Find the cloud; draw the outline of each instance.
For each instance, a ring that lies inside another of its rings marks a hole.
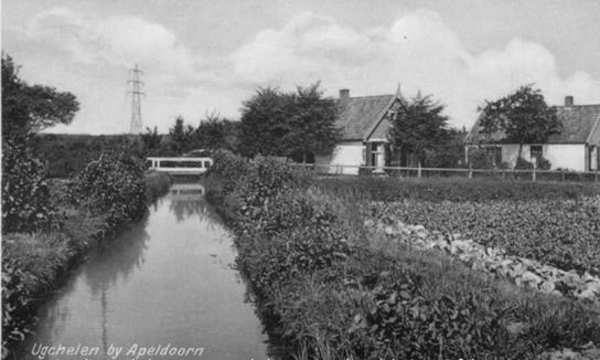
[[[87,17],[68,8],[53,8],[36,15],[27,28],[27,32],[31,39],[44,42],[69,53],[75,62],[87,65],[108,64],[114,66],[131,67],[133,63],[141,63],[157,72],[169,74],[194,74],[194,68],[199,61],[191,51],[177,41],[177,37],[172,30],[157,23],[153,23],[139,17],[122,15],[103,18],[99,17]]]
[[[257,86],[274,85],[286,88],[322,80],[324,87],[334,96],[336,89],[349,87],[354,95],[369,95],[394,92],[397,81],[401,82],[404,94],[410,97],[420,89],[426,94],[430,93],[447,106],[447,112],[453,124],[470,126],[475,120],[477,107],[487,99],[491,100],[505,95],[524,85],[533,83],[545,93],[550,104],[560,104],[565,95],[572,94],[583,103],[597,103],[600,99],[600,81],[583,72],[572,74],[565,78],[559,77],[559,68],[553,54],[543,46],[523,39],[514,39],[502,48],[493,48],[479,54],[470,54],[452,29],[448,28],[438,14],[430,11],[419,10],[404,15],[389,27],[379,27],[360,31],[339,25],[334,19],[310,13],[301,13],[280,29],[267,29],[257,34],[254,39],[231,54],[230,59],[235,76],[241,81]]]

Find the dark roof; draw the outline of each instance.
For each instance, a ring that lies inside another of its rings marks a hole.
[[[586,105],[566,107],[563,106],[557,107],[557,117],[563,122],[563,128],[560,134],[551,135],[547,142],[557,144],[564,143],[587,143],[600,144],[600,104],[598,105]],[[480,133],[481,127],[478,120],[475,124],[466,138],[464,142],[473,143],[485,142],[486,138]],[[496,133],[491,136],[491,141],[497,141],[502,139],[503,133]]]
[[[342,140],[362,140],[370,135],[393,103],[396,98],[394,95],[381,95],[379,96],[351,97],[346,99],[339,99],[337,103],[339,107],[339,113],[336,125],[342,129]]]

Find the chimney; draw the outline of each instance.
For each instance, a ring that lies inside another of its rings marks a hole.
[[[569,96],[571,95],[565,97],[565,101],[564,106],[567,107],[572,107],[574,104],[574,100],[573,96]]]
[[[340,89],[339,92],[339,98],[344,100],[349,99],[350,95],[350,90],[348,89]]]

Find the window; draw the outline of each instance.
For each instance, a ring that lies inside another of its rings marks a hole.
[[[531,146],[530,147],[530,158],[533,159],[538,159],[538,158],[543,156],[543,147],[540,145],[533,145]]]

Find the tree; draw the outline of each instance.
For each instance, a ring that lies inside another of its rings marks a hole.
[[[158,155],[161,144],[162,139],[162,135],[158,134],[158,130],[156,126],[152,129],[146,126],[146,132],[139,135],[143,143],[145,150],[145,152],[151,155]]]
[[[226,119],[222,118],[215,112],[206,115],[205,119],[201,120],[196,132],[197,142],[200,148],[215,150],[220,149],[234,150],[236,146],[235,142],[237,138],[236,133],[236,126]],[[231,138],[232,135],[235,138]]]
[[[555,107],[549,107],[539,89],[532,89],[530,85],[522,87],[514,93],[492,102],[486,100],[486,106],[478,109],[481,113],[480,119],[481,133],[488,137],[500,132],[505,135],[500,141],[506,143],[514,143],[519,144],[519,158],[521,158],[523,143],[545,143],[551,135],[560,133],[563,125],[557,117]]]
[[[18,77],[18,68],[9,55],[2,53],[2,135],[4,140],[18,138],[25,139],[29,134],[35,133],[59,123],[69,124],[80,107],[74,95],[68,92],[59,92],[53,87],[38,85],[29,85]]]
[[[325,154],[329,153],[334,149],[336,142],[340,137],[341,133],[335,125],[337,113],[335,103],[333,99],[323,98],[322,93],[318,88],[320,83],[317,83],[305,88],[298,87],[294,105],[294,110],[288,120],[291,130],[281,139],[286,148],[286,156],[292,157],[295,161],[306,163],[309,156],[317,154]]]
[[[391,116],[391,121],[392,125],[388,131],[388,139],[391,145],[395,148],[415,156],[420,165],[426,160],[428,153],[435,149],[437,145],[448,141],[449,132],[447,128],[447,116],[443,115],[444,106],[438,103],[433,101],[431,95],[423,97],[420,93],[408,103],[403,102]]]
[[[243,104],[241,123],[241,151],[249,156],[253,156],[258,154],[291,157],[306,159],[307,154],[322,154],[331,151],[339,135],[339,130],[335,127],[336,113],[335,100],[323,98],[322,93],[318,88],[319,82],[306,88],[298,87],[296,93],[285,93],[275,88],[259,89],[254,96]]]
[[[178,116],[175,121],[174,126],[169,129],[170,145],[170,149],[174,155],[180,155],[184,152],[188,151],[194,148],[194,141],[193,137],[195,130],[191,125],[184,125],[184,120],[182,116]]]

